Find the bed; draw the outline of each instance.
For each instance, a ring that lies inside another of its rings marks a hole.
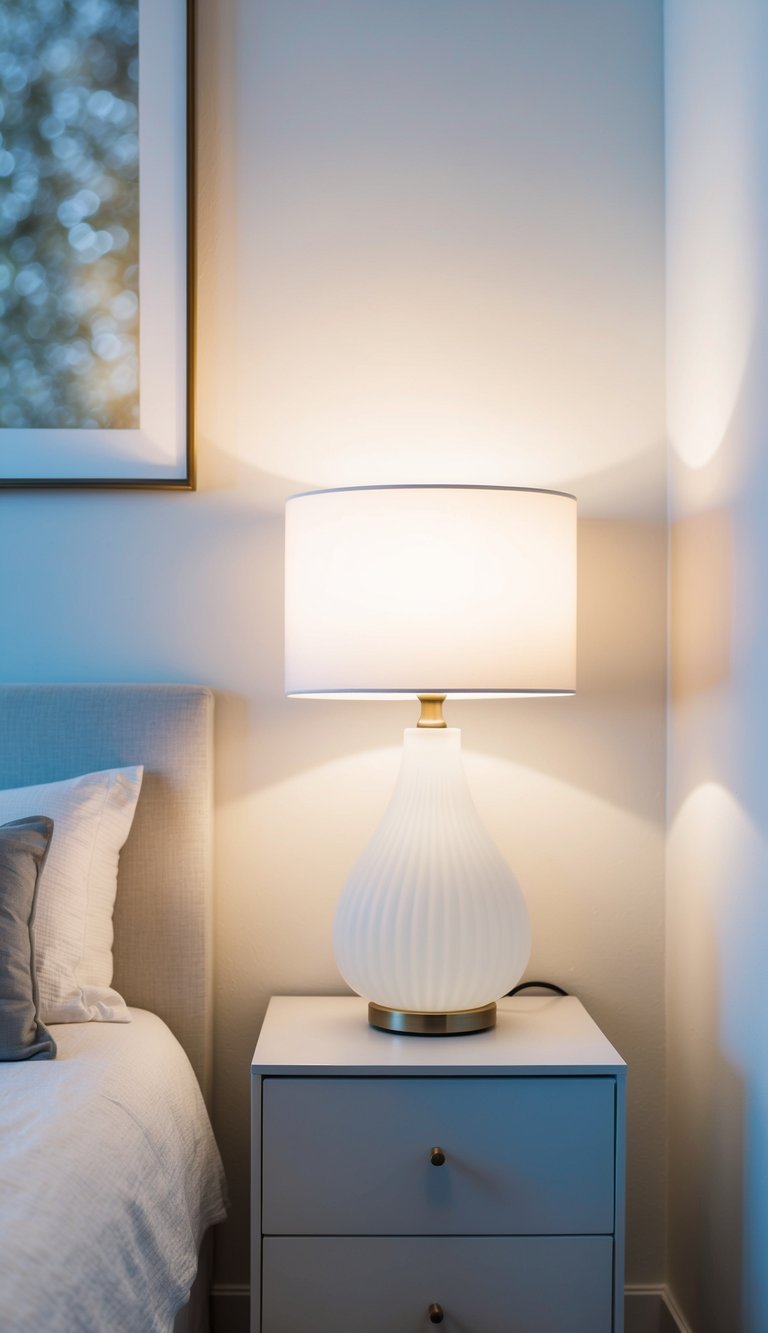
[[[42,685],[0,686],[0,792],[138,764],[145,770],[131,830],[120,857],[114,919],[114,985],[128,1004],[131,1022],[68,1022],[49,1025],[59,1050],[54,1060],[0,1063],[0,1326],[5,1333],[75,1333],[199,1333],[207,1327],[208,1230],[225,1215],[224,1181],[205,1107],[211,1080],[211,836],[212,694],[204,688],[182,685]]]

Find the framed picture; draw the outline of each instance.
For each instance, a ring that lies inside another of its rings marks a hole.
[[[193,0],[0,0],[0,487],[194,488],[192,399],[193,341]]]

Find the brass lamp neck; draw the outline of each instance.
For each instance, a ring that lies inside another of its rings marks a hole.
[[[418,696],[421,707],[421,713],[417,724],[417,728],[446,728],[447,724],[444,719],[442,708],[446,695],[442,694],[424,694]]]

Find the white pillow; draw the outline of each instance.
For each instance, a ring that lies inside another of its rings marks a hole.
[[[94,773],[54,783],[0,791],[0,824],[25,816],[48,815],[55,823],[48,855],[39,883],[34,934],[41,1021],[46,1022],[131,1021],[124,999],[111,987],[113,930],[112,919],[116,891],[119,853],[130,831],[143,776],[143,767],[131,767]]]

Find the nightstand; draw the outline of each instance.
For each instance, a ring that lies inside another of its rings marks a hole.
[[[441,1322],[446,1333],[622,1333],[623,1323],[625,1064],[576,999],[521,997],[500,1001],[496,1029],[463,1037],[394,1036],[368,1027],[365,1002],[355,997],[277,997],[270,1004],[252,1063],[252,1333],[420,1333]]]

